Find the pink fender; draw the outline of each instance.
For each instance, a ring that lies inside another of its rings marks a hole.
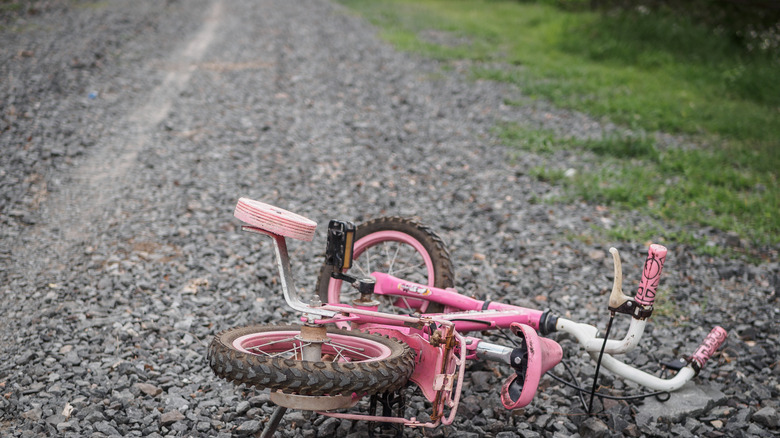
[[[443,347],[434,347],[421,336],[420,331],[407,327],[394,327],[392,328],[381,325],[373,326],[369,325],[361,325],[361,330],[384,335],[398,339],[406,344],[415,351],[415,365],[413,373],[409,379],[418,385],[427,400],[433,402],[436,396],[436,392],[434,389],[434,382],[436,377],[440,372],[444,355],[442,351]],[[448,367],[447,373],[454,373],[454,363]]]
[[[527,365],[520,395],[516,400],[512,400],[510,393],[510,387],[519,376],[515,373],[504,383],[501,392],[501,400],[504,407],[508,409],[515,409],[523,407],[529,404],[535,395],[541,378],[545,373],[561,361],[562,357],[562,350],[559,344],[550,339],[540,338],[532,327],[514,322],[510,327],[514,333],[522,337],[527,351]]]

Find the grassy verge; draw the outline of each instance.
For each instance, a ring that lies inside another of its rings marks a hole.
[[[777,179],[780,157],[780,55],[771,51],[747,50],[717,32],[668,14],[637,12],[606,14],[562,10],[545,3],[492,0],[375,0],[371,1],[341,0],[380,27],[383,37],[400,48],[447,62],[464,59],[473,61],[473,76],[517,84],[526,96],[548,99],[558,106],[576,109],[630,127],[634,135],[608,135],[598,140],[581,141],[556,138],[548,133],[524,129],[520,125],[499,127],[505,142],[540,154],[562,148],[578,148],[598,154],[600,163],[593,172],[581,173],[573,180],[552,169],[536,169],[539,178],[568,185],[572,195],[593,202],[646,211],[651,218],[688,225],[707,225],[737,233],[758,245],[780,243],[780,192]],[[658,131],[685,135],[695,147],[662,149],[648,133]]]
[[[772,174],[742,170],[731,162],[732,157],[725,150],[679,149],[660,149],[650,135],[611,134],[595,140],[584,140],[557,138],[552,133],[529,129],[513,124],[499,127],[495,130],[504,143],[525,151],[549,156],[559,149],[579,150],[593,153],[594,158],[589,163],[595,170],[567,176],[564,169],[537,168],[528,173],[542,181],[567,186],[568,195],[595,203],[617,206],[624,209],[642,211],[650,219],[661,219],[683,224],[698,224],[736,232],[756,244],[776,244],[780,233],[777,215],[779,210],[777,183]],[[697,239],[693,234],[665,228],[656,220],[656,226],[639,229],[619,228],[610,231],[610,237],[622,240],[661,238],[701,246],[706,245],[706,241]],[[715,248],[703,249],[711,253]]]

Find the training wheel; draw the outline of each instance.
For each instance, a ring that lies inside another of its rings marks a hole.
[[[282,236],[310,242],[313,239],[317,223],[304,217],[277,207],[247,198],[240,198],[237,204],[234,212],[234,216],[247,224],[265,231]]]

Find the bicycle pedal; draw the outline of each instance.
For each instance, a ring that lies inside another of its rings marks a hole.
[[[353,257],[354,239],[356,228],[352,222],[344,221],[330,220],[328,228],[325,265],[333,266],[340,272],[348,270],[351,266]]]

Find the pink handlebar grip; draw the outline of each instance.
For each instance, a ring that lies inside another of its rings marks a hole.
[[[689,360],[696,370],[698,372],[706,363],[711,356],[725,341],[727,337],[727,334],[726,330],[719,326],[715,326],[710,332],[702,343],[691,356]]]
[[[637,293],[635,297],[635,301],[640,304],[647,306],[653,305],[655,298],[664,262],[666,258],[667,250],[664,246],[656,244],[651,244],[648,251],[648,256],[645,262],[641,279]]]

